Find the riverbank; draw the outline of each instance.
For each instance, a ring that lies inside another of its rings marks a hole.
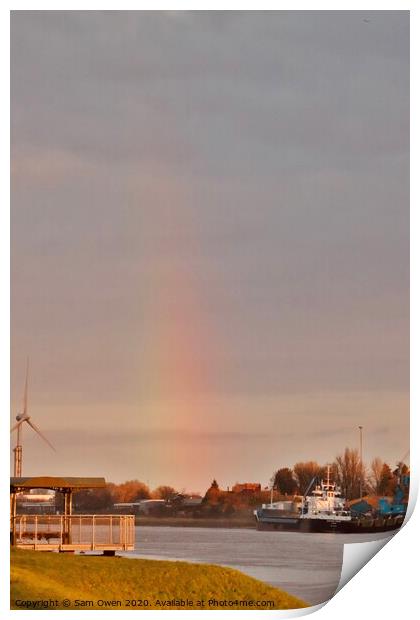
[[[290,609],[307,607],[306,602],[233,569],[206,564],[103,557],[74,555],[17,550],[11,550],[11,609],[18,609],[149,609]]]
[[[136,515],[135,520],[135,524],[139,526],[181,527],[221,528],[229,529],[234,528],[242,528],[255,529],[255,520],[253,516],[237,518],[214,518],[176,517],[162,517],[144,516]]]

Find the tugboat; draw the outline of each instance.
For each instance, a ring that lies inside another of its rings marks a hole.
[[[295,501],[278,502],[267,504],[263,504],[261,508],[254,511],[258,530],[266,529],[285,530],[295,530],[307,532],[320,532],[341,530],[352,521],[351,512],[345,508],[346,502],[336,484],[330,480],[330,467],[327,468],[327,481],[322,480],[313,488],[312,495],[307,495],[317,478],[312,480],[300,503]]]
[[[376,514],[364,515],[356,514],[347,508],[347,503],[338,486],[330,480],[330,467],[328,467],[326,481],[322,480],[316,484],[311,495],[307,495],[316,481],[315,477],[311,482],[301,501],[283,501],[262,505],[262,507],[254,511],[257,530],[268,530],[315,532],[359,533],[381,532],[396,529],[402,525],[405,515],[405,510],[377,510]]]

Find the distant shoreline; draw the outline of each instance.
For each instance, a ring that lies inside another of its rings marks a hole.
[[[255,529],[255,522],[253,517],[245,518],[205,518],[183,517],[162,517],[140,516],[136,515],[135,520],[135,526],[153,526],[160,527],[164,526],[169,527],[194,527],[217,528],[232,528]]]

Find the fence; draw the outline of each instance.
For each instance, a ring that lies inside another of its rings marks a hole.
[[[18,515],[14,517],[12,524],[12,543],[16,546],[36,549],[78,550],[133,550],[135,541],[134,515],[43,515]]]

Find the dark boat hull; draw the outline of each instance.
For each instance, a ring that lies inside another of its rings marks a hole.
[[[312,519],[302,518],[298,515],[294,516],[288,515],[289,516],[267,515],[261,514],[256,517],[256,522],[257,530],[268,530],[331,533],[360,533],[358,534],[381,532],[392,531],[400,528],[404,520],[404,515],[370,518],[366,517],[354,518],[349,521],[340,521],[332,519]]]

